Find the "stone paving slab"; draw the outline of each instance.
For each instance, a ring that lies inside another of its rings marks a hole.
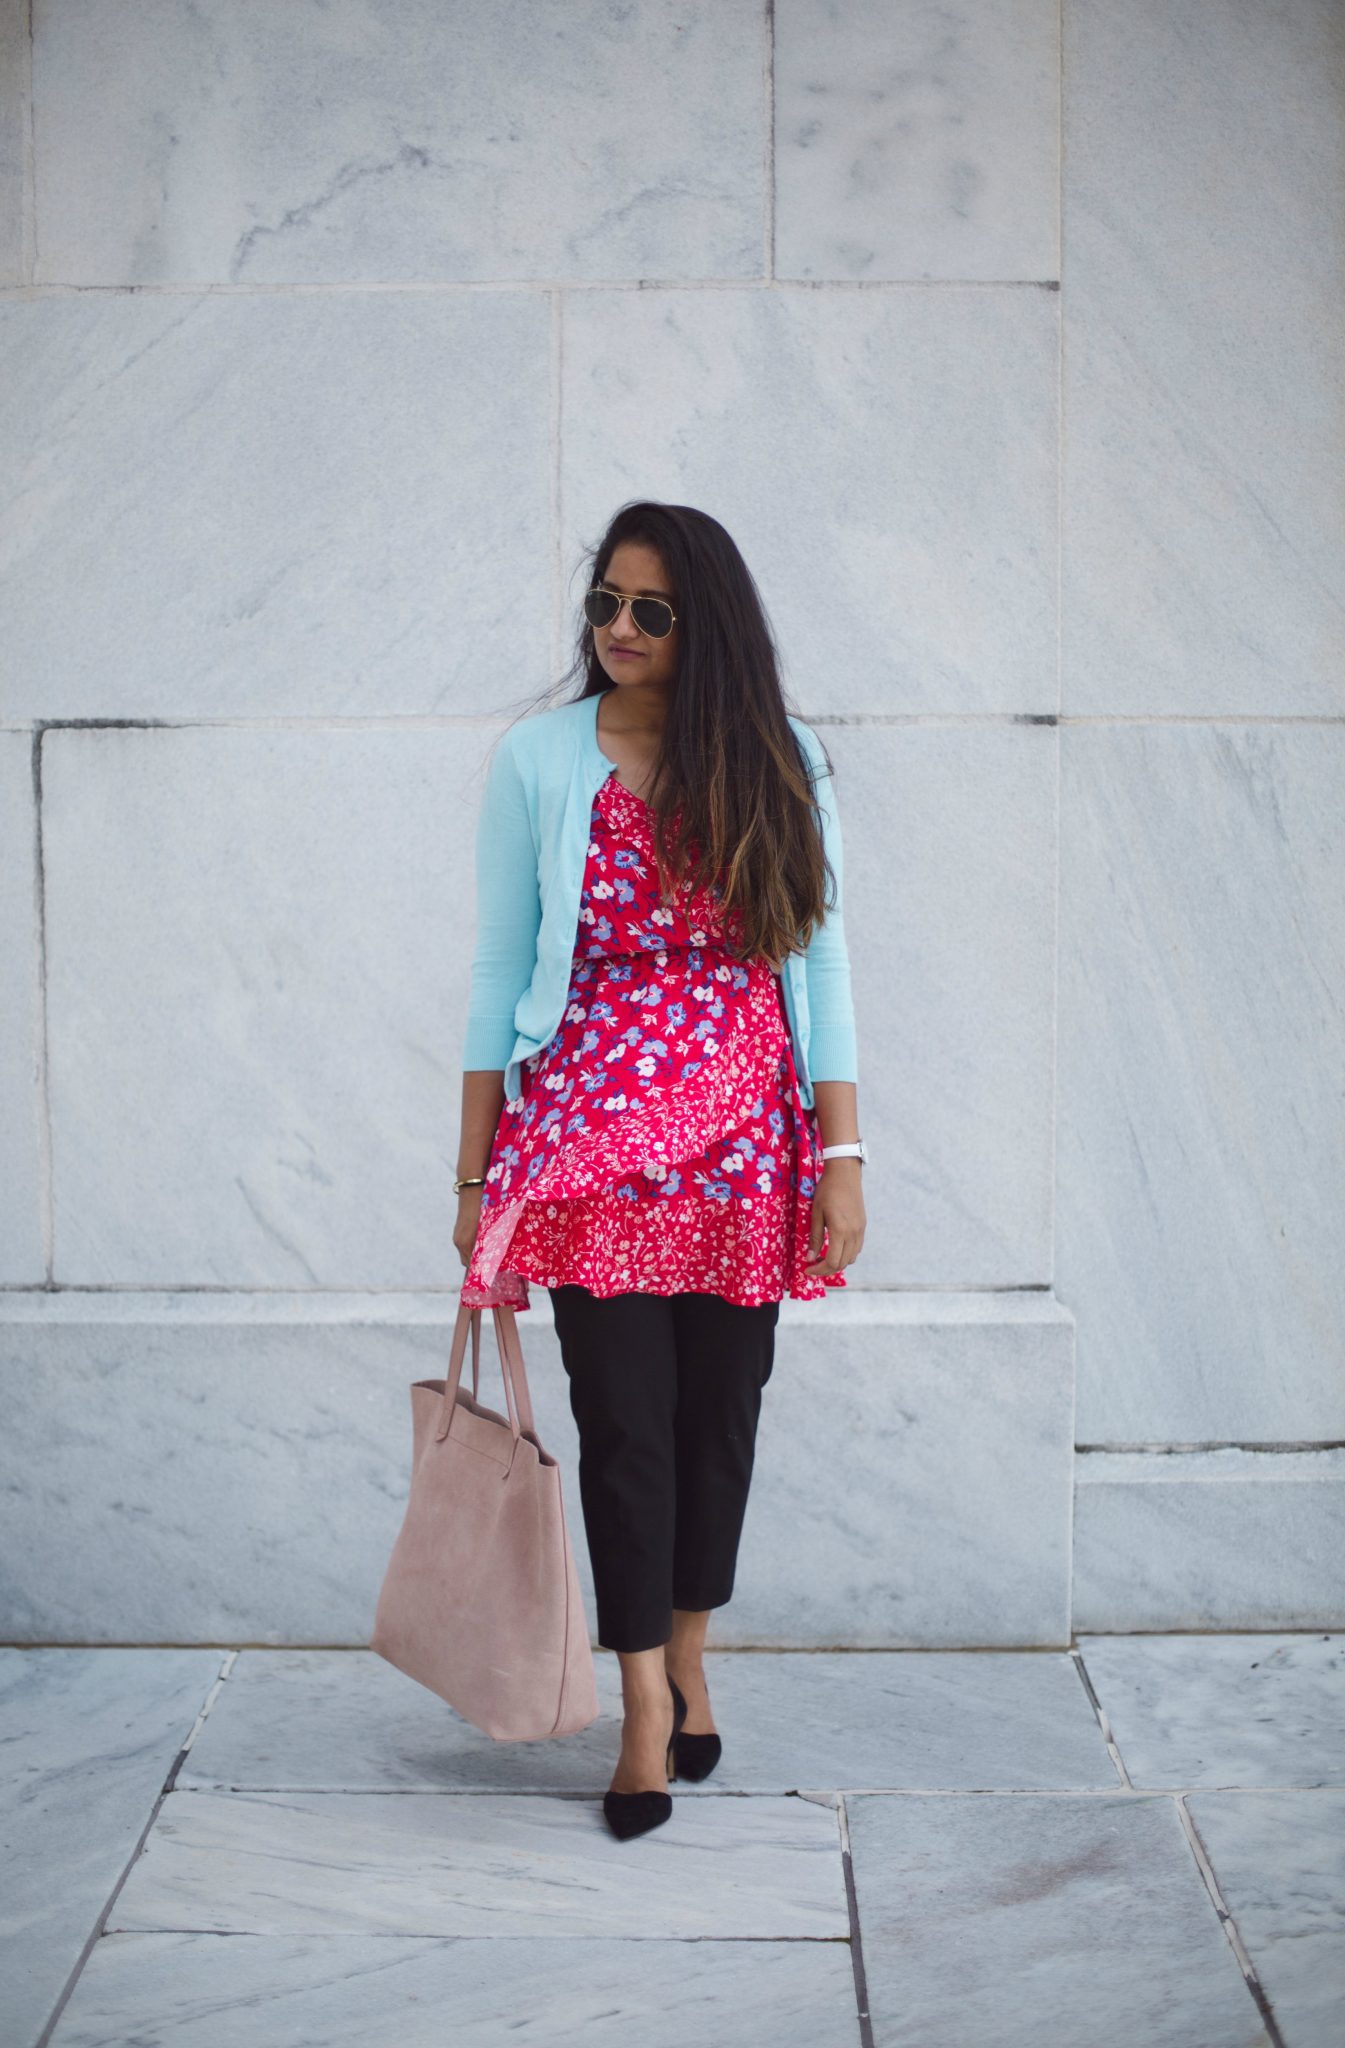
[[[986,1795],[965,1797],[858,1796],[846,1801],[875,2048],[1178,2048],[1269,2048],[1269,2040],[1200,1874],[1172,1799],[1119,1794],[1109,1798]]]
[[[346,1933],[753,1938],[845,1938],[849,1927],[837,1814],[800,1798],[678,1801],[651,1857],[646,1839],[618,1842],[595,1805],[579,1798],[485,1795],[218,1792],[178,1791],[167,1798],[107,1920],[108,1931],[162,1930],[279,1934]]]
[[[702,1787],[678,1781],[678,1797],[737,1791],[776,1793],[808,1788],[1114,1790],[1119,1781],[1085,1688],[1067,1652],[896,1652],[708,1653],[707,1676],[725,1749],[723,1763]],[[620,1742],[620,1677],[615,1658],[600,1652],[595,1659],[603,1718],[573,1736],[554,1742],[494,1744],[436,1697],[371,1652],[245,1650],[240,1654],[178,1778],[179,1787],[388,1789],[413,1786],[601,1794],[611,1779]]]
[[[547,2048],[688,2048],[729,2041],[771,2044],[771,2048],[857,2048],[856,1997],[847,1942],[498,1938],[415,1939],[350,1935],[230,1938],[192,1933],[123,1934],[100,1940],[52,2039],[56,2048],[244,2048],[480,2048],[498,2048],[505,2039],[544,2042]]]
[[[1080,1654],[1133,1784],[1166,1788],[1345,1785],[1345,1637],[1338,1634],[1240,1634],[1081,1637]]]
[[[3,1853],[4,1901],[0,1908],[0,2037],[7,2048],[37,2038],[153,1812],[154,1803],[224,1661],[220,1650],[111,1648],[0,1648],[0,1744],[5,1766],[0,1785],[0,1849]]]
[[[1345,1788],[1196,1792],[1186,1802],[1224,1898],[1283,2035],[1286,2048],[1339,2048],[1345,2037]]]

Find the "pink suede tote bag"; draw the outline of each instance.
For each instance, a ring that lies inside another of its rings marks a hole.
[[[482,1405],[479,1396],[481,1311],[460,1304],[446,1379],[412,1383],[413,1461],[408,1503],[380,1593],[369,1648],[447,1701],[466,1720],[497,1741],[524,1741],[572,1734],[594,1721],[599,1711],[588,1627],[566,1525],[560,1467],[537,1438],[515,1313],[505,1306],[493,1309],[508,1417]],[[469,1324],[472,1338],[472,1394],[460,1386]]]

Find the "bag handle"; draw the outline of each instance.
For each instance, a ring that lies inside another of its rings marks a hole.
[[[536,1429],[522,1349],[513,1308],[495,1304],[493,1311],[498,1356],[504,1381],[509,1422],[515,1446],[524,1430],[535,1436]],[[465,1358],[468,1329],[472,1337],[473,1399],[479,1399],[479,1366],[482,1311],[460,1302],[451,1348],[449,1366],[435,1439],[441,1442],[450,1430]]]

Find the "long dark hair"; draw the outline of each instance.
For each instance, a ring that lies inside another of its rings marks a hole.
[[[830,904],[826,883],[835,876],[825,856],[808,757],[788,722],[774,638],[757,586],[734,540],[716,519],[690,506],[631,500],[617,510],[597,546],[586,555],[584,588],[604,579],[614,550],[624,541],[643,542],[659,555],[677,611],[679,666],[646,799],[655,815],[654,840],[665,895],[675,880],[700,891],[716,884],[734,954],[744,961],[759,955],[779,967],[788,953],[804,950]],[[597,659],[594,637],[580,607],[575,656],[560,685],[582,678],[576,702],[614,687]]]

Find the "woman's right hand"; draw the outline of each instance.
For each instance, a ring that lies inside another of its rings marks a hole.
[[[453,1232],[453,1241],[458,1250],[464,1269],[469,1265],[479,1229],[484,1189],[480,1187],[470,1187],[459,1191],[457,1216]]]

